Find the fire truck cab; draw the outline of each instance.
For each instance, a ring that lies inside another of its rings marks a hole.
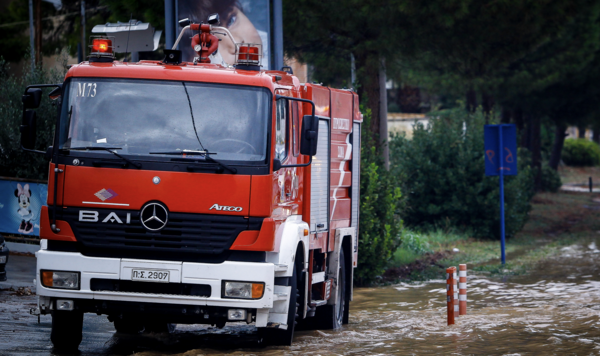
[[[358,243],[360,138],[362,118],[356,93],[301,82],[288,71],[260,70],[253,45],[238,45],[238,62],[234,67],[206,62],[211,47],[210,36],[215,26],[191,24],[187,30],[199,33],[196,49],[199,56],[194,62],[181,62],[177,50],[167,50],[165,61],[118,62],[112,57],[110,39],[96,39],[90,60],[70,67],[63,84],[28,86],[23,97],[22,147],[34,152],[36,113],[45,90],[58,106],[54,144],[45,153],[50,160],[47,206],[41,211],[41,248],[37,254],[36,284],[40,304],[34,312],[52,315],[51,339],[56,348],[77,348],[82,338],[83,313],[106,314],[118,332],[170,331],[174,324],[212,324],[222,328],[227,322],[254,323],[261,339],[271,344],[290,345],[297,322],[315,328],[337,328],[348,322],[349,302],[352,298],[352,273],[357,264]]]

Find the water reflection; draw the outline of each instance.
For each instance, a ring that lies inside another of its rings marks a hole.
[[[586,246],[571,246],[563,249],[560,256],[543,264],[526,276],[516,276],[501,280],[480,275],[468,277],[468,315],[459,317],[456,325],[446,326],[445,280],[436,280],[415,284],[400,284],[387,287],[357,289],[351,307],[350,324],[339,331],[322,330],[298,332],[293,346],[258,348],[254,328],[243,324],[230,326],[220,330],[204,326],[180,325],[174,334],[126,338],[116,335],[104,344],[109,354],[161,355],[168,354],[192,355],[337,355],[476,354],[520,355],[525,354],[555,355],[572,354],[600,354],[600,283],[597,245],[594,243]]]

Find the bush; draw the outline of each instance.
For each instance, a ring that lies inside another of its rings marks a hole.
[[[398,184],[390,173],[384,168],[380,157],[377,153],[369,132],[370,111],[368,109],[365,116],[361,138],[362,143],[361,150],[359,240],[358,267],[354,273],[355,282],[360,285],[368,284],[374,281],[376,277],[382,274],[387,266],[390,259],[400,244],[400,234],[402,227],[402,220],[398,217],[401,206],[401,196]]]
[[[61,54],[63,66],[62,70],[46,70],[38,66],[33,72],[29,71],[22,77],[9,76],[9,65],[0,57],[0,127],[3,127],[0,131],[0,176],[36,179],[47,179],[48,169],[48,161],[40,154],[30,153],[22,151],[20,147],[20,134],[19,127],[21,123],[23,111],[21,98],[27,85],[38,84],[59,83],[63,82],[66,71],[66,54]],[[52,89],[43,89],[41,105],[36,111],[37,115],[37,132],[36,149],[44,151],[52,144],[57,112],[57,108],[53,106],[51,100],[46,96]]]
[[[485,121],[481,112],[470,114],[460,110],[453,110],[431,120],[427,127],[417,123],[411,141],[404,136],[394,136],[390,143],[391,172],[402,180],[402,190],[406,195],[407,206],[403,218],[407,226],[426,228],[445,228],[454,227],[463,231],[468,231],[475,237],[499,238],[499,188],[498,177],[485,177],[483,128]],[[530,208],[530,201],[533,196],[533,176],[526,157],[520,150],[518,154],[519,171],[518,176],[505,176],[505,201],[506,237],[512,236],[521,229],[527,219]]]
[[[565,139],[562,155],[562,159],[566,165],[573,166],[595,166],[600,164],[600,146],[594,142],[581,138],[583,139]]]
[[[557,171],[551,168],[548,164],[544,163],[542,166],[541,185],[541,190],[548,192],[557,192],[560,188],[562,186],[562,182],[560,176]]]

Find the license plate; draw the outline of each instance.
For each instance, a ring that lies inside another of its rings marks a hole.
[[[166,270],[160,270],[138,269],[132,269],[132,280],[137,281],[161,282],[169,282],[169,278],[170,272]]]

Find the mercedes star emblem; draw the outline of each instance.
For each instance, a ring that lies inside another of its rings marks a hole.
[[[168,219],[168,214],[167,210],[165,206],[159,203],[149,203],[143,207],[140,214],[140,220],[143,226],[147,229],[151,231],[158,231],[162,229],[166,226]]]

